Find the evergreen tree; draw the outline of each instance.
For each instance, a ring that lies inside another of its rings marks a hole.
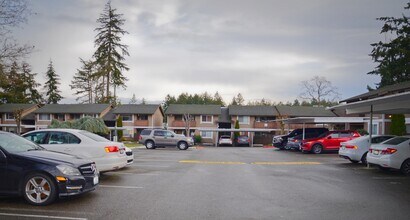
[[[213,101],[214,99],[214,104],[221,105],[221,106],[225,106],[225,104],[222,97],[221,96],[218,92],[218,91],[214,94]]]
[[[141,103],[143,105],[147,104],[146,99],[144,98],[142,98]]]
[[[82,65],[81,69],[77,69],[77,71],[74,76],[70,86],[72,90],[75,90],[74,96],[75,95],[77,96],[76,101],[82,100],[81,101],[80,103],[86,103],[90,104],[95,102],[95,98],[93,98],[95,94],[95,91],[97,86],[97,82],[93,76],[94,74],[94,68],[95,70],[94,63],[91,61],[84,61],[84,60],[80,58],[80,63],[81,61]]]
[[[59,81],[60,79],[56,72],[55,72],[52,61],[50,61],[50,62],[47,69],[46,76],[46,84],[45,82],[44,88],[46,91],[46,100],[45,100],[47,104],[56,104],[63,98],[60,94],[61,92],[58,88],[58,87],[61,83]]]
[[[31,73],[31,68],[29,64],[25,62],[24,61],[21,68],[22,70],[22,76],[25,86],[25,96],[27,100],[28,103],[41,103],[44,101],[42,96],[38,90],[36,89],[41,86],[41,84],[37,82],[36,83],[35,77],[38,73]]]
[[[390,34],[393,39],[388,42],[380,42],[371,44],[373,49],[370,55],[372,58],[378,65],[374,70],[367,74],[375,74],[381,76],[381,82],[378,84],[379,88],[388,85],[396,84],[397,83],[410,80],[410,23],[409,18],[403,14],[402,17],[397,18],[393,17],[382,17],[377,19],[385,22],[381,30],[381,34]],[[407,3],[406,10],[410,9],[410,3]]]
[[[137,104],[137,102],[135,94],[134,93],[129,103],[130,104]]]
[[[393,114],[391,118],[391,122],[390,133],[393,135],[401,136],[406,134],[405,116],[402,114]]]
[[[98,32],[96,36],[95,43],[96,50],[93,56],[101,67],[100,71],[95,75],[99,78],[103,78],[103,83],[105,83],[105,91],[104,102],[116,102],[116,87],[120,86],[124,88],[126,87],[125,82],[127,77],[124,77],[122,72],[129,69],[124,62],[124,56],[129,56],[128,50],[126,45],[120,43],[122,36],[128,33],[120,27],[124,25],[125,20],[122,14],[117,14],[115,9],[111,8],[111,2],[109,1],[105,6],[105,8],[103,12],[97,20],[100,25],[94,30]],[[112,96],[110,92],[110,87],[114,86],[114,95]]]

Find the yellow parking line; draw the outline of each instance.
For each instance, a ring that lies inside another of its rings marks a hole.
[[[250,164],[259,165],[319,165],[322,163],[318,162],[254,162]]]
[[[226,161],[228,162],[222,161],[207,161],[191,160],[182,160],[178,162],[181,163],[186,163],[203,164],[215,164],[232,165],[240,165],[247,164],[242,162],[238,162]]]

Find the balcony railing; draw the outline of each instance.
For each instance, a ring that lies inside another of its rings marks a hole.
[[[147,120],[137,120],[135,121],[134,122],[134,126],[148,126],[149,125],[149,121]]]
[[[255,120],[254,127],[255,128],[263,128],[272,129],[277,128],[280,126],[275,122],[256,122]]]
[[[171,127],[185,127],[185,121],[174,121],[171,123]],[[196,121],[190,121],[190,127],[196,127]]]

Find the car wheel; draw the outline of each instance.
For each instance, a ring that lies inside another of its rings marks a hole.
[[[367,165],[367,152],[362,156],[361,161],[363,164]]]
[[[316,154],[321,154],[323,150],[323,148],[320,144],[316,144],[312,146],[312,152]]]
[[[33,205],[42,206],[47,205],[53,202],[57,197],[57,189],[56,184],[51,178],[44,174],[39,173],[35,173],[30,175],[26,177],[24,182],[23,189],[24,198],[25,198],[27,202]]]
[[[350,160],[349,158],[350,162],[354,163],[358,163],[360,161],[354,160]]]
[[[408,160],[404,161],[401,167],[401,172],[408,176],[410,176],[410,159],[406,159]]]
[[[290,150],[291,149],[289,145],[285,145],[284,148],[286,150]]]
[[[180,142],[179,142],[177,147],[178,147],[179,150],[187,150],[188,148],[188,144],[186,142],[182,141]]]
[[[145,144],[146,148],[149,149],[155,149],[155,145],[153,141],[147,141]]]

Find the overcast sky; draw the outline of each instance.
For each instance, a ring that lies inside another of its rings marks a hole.
[[[178,96],[181,92],[196,93],[208,92],[213,95],[217,90],[226,102],[230,102],[233,96],[240,92],[248,102],[264,98],[271,101],[293,101],[302,92],[300,82],[311,78],[316,75],[325,77],[337,87],[342,99],[366,92],[366,85],[372,85],[380,81],[379,77],[365,74],[376,66],[368,55],[372,51],[371,43],[384,40],[385,36],[379,34],[383,23],[375,19],[384,15],[398,17],[403,13],[407,0],[227,0],[112,0],[112,7],[124,15],[126,21],[123,28],[130,33],[123,38],[123,43],[129,46],[130,56],[125,61],[131,69],[123,74],[129,79],[126,83],[128,89],[117,91],[123,103],[127,103],[134,93],[138,99],[144,98],[150,101],[162,101],[167,94]],[[50,58],[62,80],[61,90],[64,97],[63,103],[75,103],[75,97],[70,89],[69,85],[77,69],[81,67],[79,58],[90,59],[95,50],[94,43],[96,20],[103,11],[106,1],[98,0],[30,0],[30,8],[35,14],[30,16],[28,22],[14,32],[21,43],[26,43],[36,46],[36,51],[27,60],[38,75],[39,82],[44,83],[44,77]]]

